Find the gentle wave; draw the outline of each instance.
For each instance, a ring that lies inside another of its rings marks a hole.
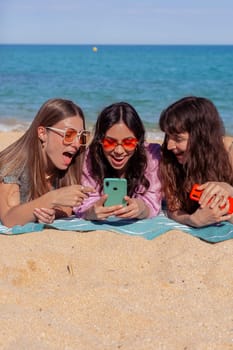
[[[158,121],[161,111],[179,98],[189,95],[194,95],[206,97],[212,100],[218,109],[223,120],[228,134],[233,134],[233,106],[232,102],[233,90],[233,72],[232,68],[233,56],[233,46],[195,46],[117,45],[102,45],[98,47],[98,52],[93,53],[92,46],[84,45],[0,45],[0,127],[4,130],[21,129],[31,122],[41,105],[49,98],[60,97],[70,99],[82,107],[88,124],[94,124],[97,116],[104,107],[114,102],[125,101],[130,103],[135,107],[145,124],[147,130],[158,130]]]

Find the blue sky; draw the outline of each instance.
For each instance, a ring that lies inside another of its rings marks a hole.
[[[60,43],[69,44],[191,44],[233,44],[233,0],[227,0],[121,0],[0,0],[0,43],[51,43],[56,44]]]

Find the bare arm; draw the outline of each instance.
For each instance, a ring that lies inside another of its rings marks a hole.
[[[185,225],[196,227],[198,227],[196,221],[192,219],[192,215],[189,214],[183,211],[179,210],[175,211],[172,211],[174,212],[168,211],[167,213],[169,218],[178,222]]]
[[[1,199],[0,204],[0,219],[3,224],[9,227],[11,227],[17,224],[22,226],[28,222],[35,221],[36,217],[34,214],[34,208],[48,208],[58,210],[63,207],[67,207],[67,213],[71,213],[72,207],[82,204],[83,199],[87,197],[87,193],[92,190],[92,189],[76,185],[64,187],[49,192],[34,200],[21,204],[20,201],[19,186],[16,184],[7,184],[1,183],[0,186]]]
[[[181,211],[168,212],[168,216],[172,219],[182,224],[183,224],[194,227],[201,227],[213,224],[219,222],[230,220],[232,220],[233,216],[233,214],[228,214],[229,204],[225,207],[221,209],[218,205],[213,208],[207,207],[203,208],[199,208],[192,214],[188,214],[187,212]]]

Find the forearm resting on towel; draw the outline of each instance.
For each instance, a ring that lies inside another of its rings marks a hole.
[[[15,225],[23,225],[29,222],[33,222],[37,221],[37,217],[34,214],[34,208],[46,208],[57,209],[62,210],[62,204],[67,208],[66,212],[62,211],[64,215],[60,216],[67,216],[72,210],[72,201],[67,200],[65,204],[64,193],[60,193],[59,189],[47,193],[38,198],[25,203],[20,203],[19,185],[13,184],[2,184],[1,182],[0,187],[1,196],[0,205],[0,220],[2,224],[6,226],[11,227]],[[61,201],[61,195],[63,196]]]

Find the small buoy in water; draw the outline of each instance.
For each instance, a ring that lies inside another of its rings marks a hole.
[[[98,48],[96,47],[94,47],[92,48],[93,52],[97,52],[98,50]]]

